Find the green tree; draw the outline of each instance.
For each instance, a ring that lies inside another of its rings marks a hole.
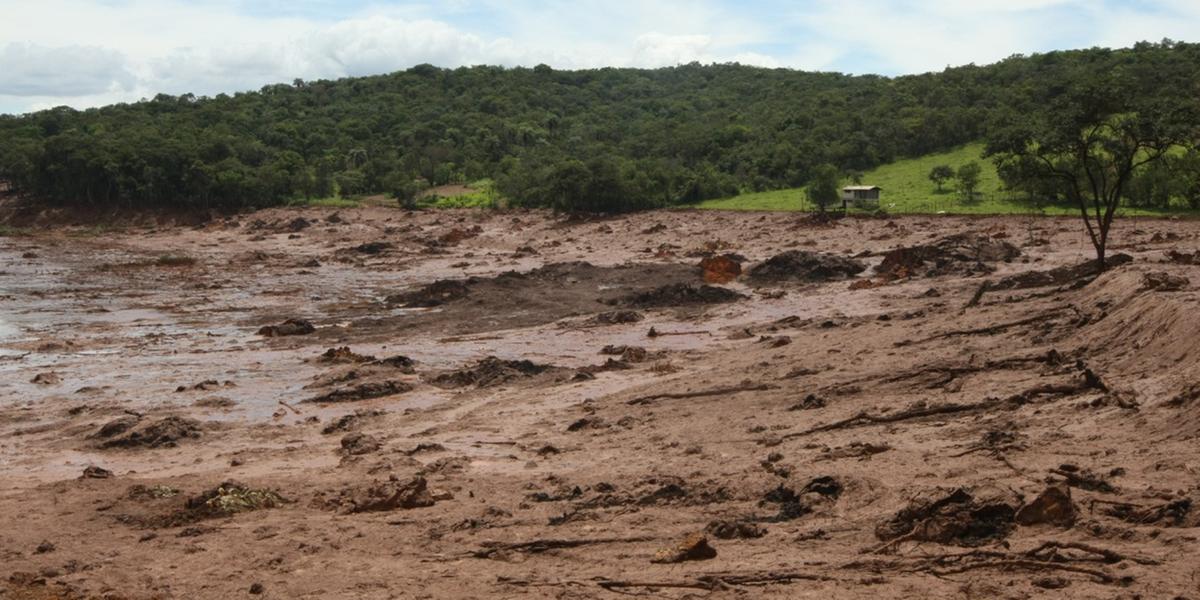
[[[831,164],[827,163],[817,166],[809,180],[807,190],[807,197],[818,209],[822,213],[826,212],[827,208],[839,200],[840,196],[839,190],[840,178],[840,171]]]
[[[964,200],[968,202],[973,201],[979,184],[982,172],[982,168],[977,161],[971,161],[961,166],[957,169],[956,177],[958,184],[958,189]]]
[[[943,192],[943,184],[947,181],[955,177],[955,170],[949,165],[942,165],[934,166],[927,177],[936,184],[938,193]]]
[[[1031,177],[1055,184],[1078,209],[1102,269],[1105,264],[1107,243],[1116,212],[1133,179],[1148,166],[1163,159],[1173,149],[1194,147],[1195,124],[1200,116],[1200,103],[1192,90],[1194,82],[1188,65],[1153,53],[1139,60],[1125,60],[1119,69],[1093,63],[1065,65],[1050,73],[1007,111],[998,116],[988,143],[988,151],[1000,166],[1017,161]],[[1174,46],[1169,41],[1158,48]]]

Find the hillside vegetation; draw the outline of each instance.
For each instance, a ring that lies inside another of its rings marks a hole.
[[[899,214],[912,213],[929,214],[942,212],[952,214],[1037,214],[1077,216],[1080,208],[1067,202],[1035,202],[1028,195],[1006,189],[993,163],[983,158],[985,147],[982,143],[973,143],[945,152],[934,153],[912,159],[904,159],[878,167],[861,174],[861,182],[865,185],[879,185],[883,190],[880,206],[885,212]],[[727,210],[806,211],[815,209],[806,199],[805,186],[764,192],[752,192],[728,198],[708,200],[695,204],[697,208]],[[957,191],[953,181],[946,182],[940,191],[928,175],[935,166],[946,165],[955,168],[973,161],[981,166],[980,184],[975,194],[970,201]],[[1123,206],[1121,210],[1125,216],[1141,216],[1188,212],[1189,207],[1176,204],[1168,207],[1138,206]],[[848,178],[841,183],[848,185],[852,183]]]
[[[255,92],[207,97],[161,95],[141,102],[80,111],[62,107],[21,116],[0,115],[0,177],[14,190],[51,205],[191,209],[256,207],[291,202],[383,194],[413,203],[430,187],[490,180],[489,198],[503,197],[507,203],[573,210],[620,211],[737,197],[715,205],[770,208],[783,204],[824,163],[848,173],[857,172],[885,188],[885,202],[900,210],[936,210],[943,200],[956,211],[992,212],[1002,195],[994,167],[985,159],[978,201],[958,206],[952,193],[931,195],[921,180],[928,164],[980,154],[998,119],[1031,88],[1082,87],[1098,73],[1141,72],[1169,62],[1174,77],[1193,89],[1200,73],[1200,45],[1166,42],[1119,50],[1095,49],[1013,57],[989,66],[965,66],[934,73],[891,78],[757,68],[732,64],[665,68],[557,71],[543,65],[533,68],[472,67],[447,70],[425,65],[389,75],[272,85]],[[1200,204],[1200,192],[1180,183],[1186,179],[1165,165],[1150,183],[1140,182],[1138,204]],[[1153,97],[1178,85],[1164,81],[1160,87],[1140,88],[1138,93]],[[1055,190],[1023,186],[1026,196],[1055,196]]]

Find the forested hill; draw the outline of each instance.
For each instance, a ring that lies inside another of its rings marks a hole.
[[[421,186],[492,178],[513,202],[579,208],[637,208],[686,202],[804,184],[817,164],[832,163],[847,172],[953,147],[984,138],[990,122],[1028,89],[1079,86],[1128,71],[1151,72],[1167,64],[1172,78],[1131,92],[1146,95],[1193,90],[1200,74],[1200,45],[1165,42],[1122,50],[1090,49],[1011,58],[989,66],[966,66],[929,74],[890,78],[723,65],[690,65],[652,70],[622,69],[559,71],[543,66],[532,68],[471,67],[448,70],[425,65],[388,75],[272,85],[259,91],[207,98],[160,95],[151,100],[82,111],[62,107],[21,116],[0,116],[0,179],[9,181],[13,189],[47,203],[140,207],[203,208],[261,206],[297,198],[379,193],[409,196]]]

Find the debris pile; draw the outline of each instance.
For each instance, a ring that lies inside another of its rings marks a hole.
[[[265,326],[258,330],[258,334],[267,337],[278,337],[287,336],[306,335],[314,333],[316,330],[315,326],[310,322],[302,319],[290,318],[280,324]]]
[[[488,356],[470,367],[437,375],[432,379],[432,383],[441,387],[454,388],[473,386],[480,388],[492,387],[514,380],[536,376],[558,368],[551,365],[538,364],[528,360],[505,360],[492,356]]]
[[[399,509],[412,509],[432,506],[436,503],[433,494],[428,490],[426,479],[418,476],[404,481],[392,474],[387,481],[377,482],[364,486],[348,488],[341,491],[334,497],[330,498],[317,497],[315,504],[345,514],[367,512],[389,511]]]
[[[983,545],[1006,538],[1014,528],[1015,504],[1011,499],[1000,494],[982,493],[960,487],[949,492],[924,495],[914,499],[890,519],[878,525],[875,532],[880,540],[891,542],[903,540],[922,541],[970,547]]]
[[[743,295],[725,288],[707,285],[698,286],[685,283],[675,283],[666,285],[647,291],[632,294],[627,296],[622,300],[622,304],[643,308],[650,308],[729,303],[744,299]]]
[[[105,424],[94,437],[104,439],[99,446],[103,448],[133,448],[138,447],[149,448],[176,447],[181,440],[201,438],[202,434],[201,422],[192,419],[174,416],[169,416],[157,421],[143,425],[137,417],[122,417]]]
[[[898,248],[885,254],[882,262],[875,269],[878,274],[889,279],[901,279],[920,276],[932,277],[951,274],[966,275],[991,272],[996,269],[988,263],[1010,261],[1020,256],[1021,252],[1017,247],[1005,241],[973,233],[962,233],[945,237],[926,245]]]
[[[790,250],[774,256],[750,269],[747,277],[754,283],[783,282],[818,282],[849,278],[865,270],[867,266],[854,259],[802,250]]]
[[[434,307],[465,298],[469,295],[469,289],[466,282],[459,280],[438,280],[415,291],[388,296],[385,300],[387,304],[397,304],[406,307],[419,307],[423,308]]]

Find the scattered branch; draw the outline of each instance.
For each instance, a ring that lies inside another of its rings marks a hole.
[[[627,405],[645,405],[659,399],[683,399],[730,394],[748,391],[764,391],[778,388],[772,384],[741,384],[743,385],[691,392],[654,394],[640,397],[627,401]]]
[[[951,331],[942,333],[916,340],[896,342],[897,347],[920,344],[940,339],[963,336],[986,335],[994,335],[1015,327],[1019,327],[1036,323],[1054,318],[1061,315],[1062,310],[1053,310],[1046,313],[1011,322],[1003,323],[981,328]]]
[[[501,553],[512,552],[535,554],[557,549],[565,549],[593,545],[621,543],[634,543],[652,541],[653,537],[627,537],[623,538],[604,538],[568,540],[562,539],[538,539],[525,542],[510,543],[496,542],[486,542],[482,544],[482,548],[470,553],[473,558],[489,558]]]

